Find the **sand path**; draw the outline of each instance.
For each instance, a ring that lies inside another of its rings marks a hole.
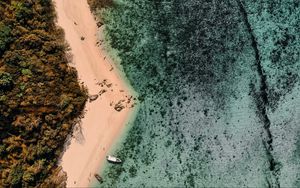
[[[94,173],[104,164],[108,149],[112,146],[121,133],[130,115],[133,111],[132,108],[126,108],[119,112],[114,109],[114,104],[123,99],[126,100],[130,96],[129,89],[116,67],[112,70],[113,64],[103,49],[97,46],[97,26],[86,0],[54,0],[58,18],[58,25],[64,29],[65,33],[65,37],[70,46],[73,57],[73,66],[77,69],[80,81],[84,82],[88,89],[91,95],[96,94],[102,89],[108,90],[96,100],[90,103],[88,101],[85,108],[86,113],[82,121],[82,131],[74,134],[76,138],[72,138],[71,142],[62,157],[61,164],[68,177],[67,183],[67,187],[87,187],[94,178]],[[104,80],[106,78],[108,83],[112,83],[111,87],[97,85],[96,83]],[[124,89],[124,93],[119,91]],[[80,39],[84,36],[84,40]]]

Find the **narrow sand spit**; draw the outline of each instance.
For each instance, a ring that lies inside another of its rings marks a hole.
[[[61,164],[68,177],[67,183],[67,187],[87,187],[94,178],[94,174],[103,164],[108,151],[120,135],[122,130],[133,110],[130,107],[133,101],[127,102],[130,97],[129,87],[122,78],[116,68],[111,69],[113,65],[111,60],[107,56],[104,50],[97,47],[97,29],[96,22],[90,10],[86,0],[53,0],[55,4],[58,18],[58,25],[64,29],[66,39],[70,46],[73,57],[74,66],[77,70],[80,79],[88,89],[90,95],[98,94],[104,88],[106,92],[99,96],[96,100],[90,103],[88,101],[85,108],[86,113],[81,123],[82,129],[80,134],[71,139],[70,143],[62,157]],[[120,100],[124,100],[122,103],[127,107],[119,112],[113,108]],[[104,79],[108,80],[103,84],[96,84],[103,81]]]

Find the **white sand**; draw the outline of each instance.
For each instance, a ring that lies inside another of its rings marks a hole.
[[[87,111],[82,121],[82,133],[83,139],[79,141],[72,137],[71,142],[62,157],[61,164],[68,177],[67,182],[67,187],[85,187],[89,186],[90,182],[94,181],[94,173],[98,171],[104,163],[108,151],[115,142],[120,136],[121,132],[133,111],[133,108],[126,108],[119,112],[114,109],[114,105],[110,106],[111,102],[115,104],[122,99],[126,99],[130,96],[129,87],[122,78],[113,63],[109,58],[104,50],[97,46],[97,28],[96,23],[87,3],[86,0],[54,0],[58,18],[58,25],[64,29],[66,39],[72,50],[74,66],[77,69],[80,81],[83,81],[88,90],[91,95],[96,94],[103,88],[108,91],[103,94],[95,101],[86,104],[85,110]],[[112,87],[108,88],[105,86],[101,87],[95,83],[107,79],[109,83],[112,83]],[[81,37],[86,37],[82,41]],[[123,90],[126,92],[119,92]],[[110,69],[114,66],[113,70]]]

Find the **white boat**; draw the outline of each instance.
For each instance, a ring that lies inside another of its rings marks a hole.
[[[121,159],[118,158],[113,156],[107,155],[109,156],[106,156],[107,161],[113,163],[121,163],[122,162]]]

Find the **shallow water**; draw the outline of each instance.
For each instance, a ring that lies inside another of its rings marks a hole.
[[[112,48],[116,49],[127,77],[140,96],[140,109],[133,125],[125,136],[124,142],[117,147],[115,154],[125,160],[122,165],[107,165],[102,175],[105,181],[102,186],[132,187],[151,186],[240,187],[279,187],[300,186],[300,142],[298,137],[300,129],[300,97],[299,76],[300,62],[299,58],[300,34],[299,24],[300,20],[299,2],[295,0],[279,1],[243,1],[223,0],[219,1],[171,0],[152,1],[148,0],[117,0],[114,8],[107,9],[102,12],[106,26],[106,34]]]

